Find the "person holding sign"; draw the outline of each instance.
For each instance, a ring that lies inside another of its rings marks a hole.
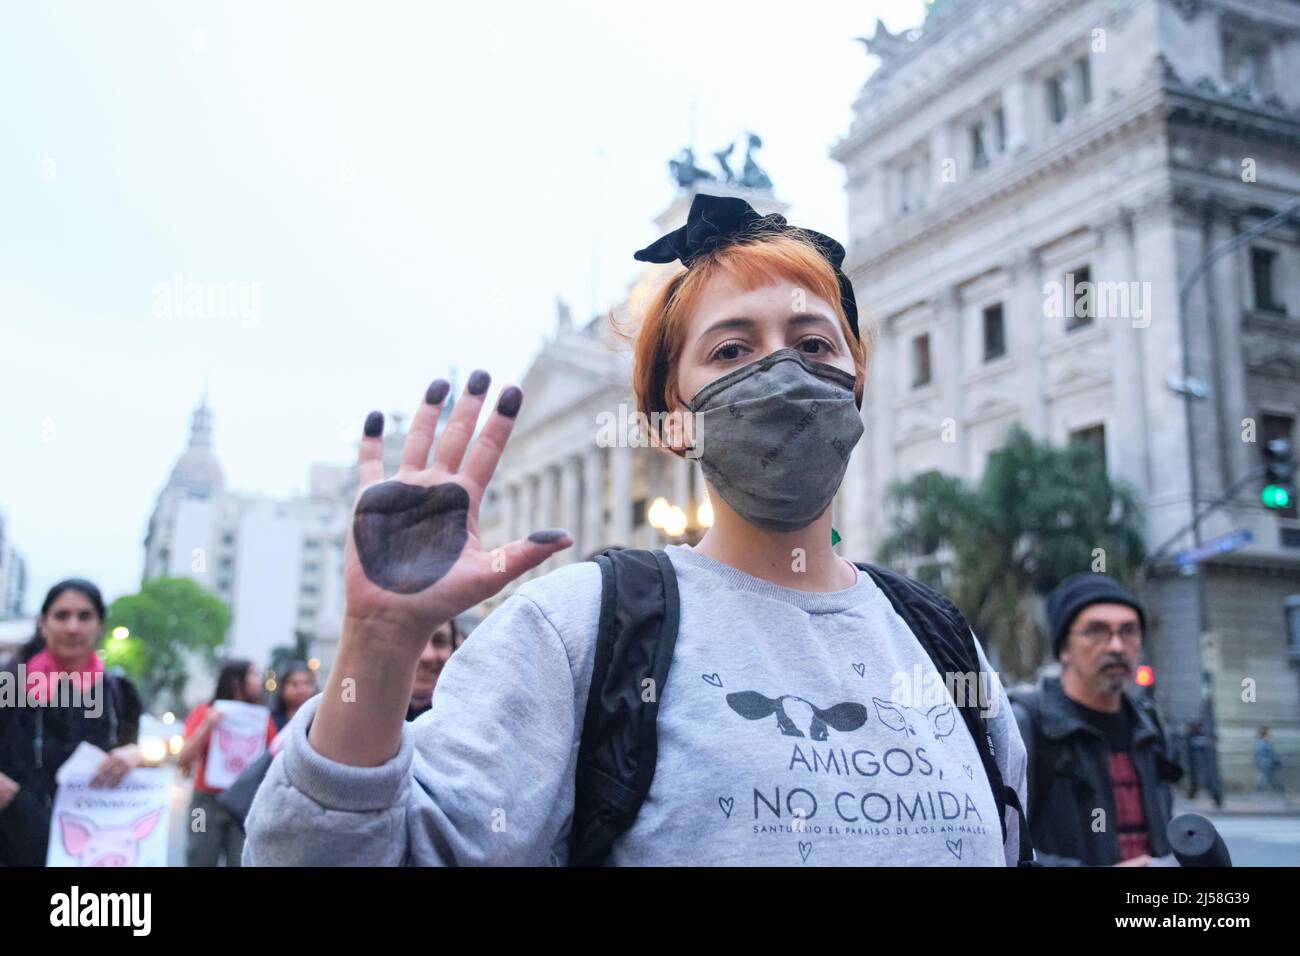
[[[127,678],[106,672],[95,650],[104,633],[106,610],[100,590],[84,579],[67,579],[51,587],[43,602],[34,636],[0,675],[0,866],[44,866],[52,813],[58,789],[57,772],[83,742],[103,751],[88,777],[92,788],[117,787],[142,760],[137,741],[143,706],[136,688]]]
[[[277,732],[269,711],[261,705],[262,683],[257,666],[246,660],[228,661],[220,671],[215,694],[211,702],[196,707],[187,718],[184,729],[185,741],[178,756],[178,764],[184,773],[194,775],[186,851],[187,866],[202,867],[227,866],[239,866],[244,837],[241,823],[217,798],[270,744]],[[210,763],[214,753],[218,760]]]

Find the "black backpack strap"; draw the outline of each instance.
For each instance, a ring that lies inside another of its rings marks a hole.
[[[657,758],[656,720],[677,637],[680,611],[676,574],[664,550],[624,549],[607,551],[594,557],[602,575],[602,595],[594,663],[577,761],[575,799],[569,839],[569,866],[600,866],[606,861],[615,839],[631,826],[651,786]]]
[[[950,675],[979,675],[981,669],[972,631],[957,607],[943,595],[899,573],[865,563],[857,563],[858,567],[873,579],[930,657],[946,686],[950,686]],[[974,742],[995,800],[1003,842],[1007,840],[1006,807],[1010,806],[1017,811],[1019,823],[1019,865],[1033,865],[1033,850],[1024,810],[1014,789],[1006,784],[997,764],[992,739],[978,700],[956,704]]]

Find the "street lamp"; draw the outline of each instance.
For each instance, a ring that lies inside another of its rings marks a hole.
[[[670,502],[662,496],[655,498],[647,511],[647,522],[670,538],[682,538],[702,531],[712,526],[714,516],[711,505],[706,497],[695,510],[695,518],[693,522],[688,514],[689,504],[684,507]]]

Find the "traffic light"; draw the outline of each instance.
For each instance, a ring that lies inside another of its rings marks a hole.
[[[1142,664],[1135,671],[1135,682],[1141,688],[1140,692],[1147,701],[1155,701],[1155,670],[1150,664]]]
[[[1264,445],[1264,455],[1266,472],[1265,479],[1266,484],[1261,493],[1261,501],[1268,508],[1274,510],[1284,510],[1291,507],[1295,499],[1294,479],[1295,469],[1295,458],[1290,441],[1283,439],[1273,439]]]

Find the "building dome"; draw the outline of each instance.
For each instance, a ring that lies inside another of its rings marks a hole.
[[[189,496],[207,498],[220,494],[224,486],[223,472],[211,448],[212,414],[205,401],[193,413],[189,445],[172,470],[167,487],[183,489]]]

